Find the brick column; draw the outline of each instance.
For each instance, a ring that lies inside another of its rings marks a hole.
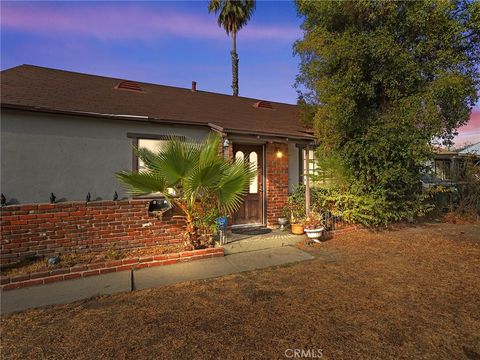
[[[284,143],[268,143],[266,146],[266,202],[267,226],[272,227],[276,227],[278,224],[278,218],[283,216],[283,209],[287,203],[288,195],[288,145]],[[282,153],[281,157],[276,156],[278,151]]]

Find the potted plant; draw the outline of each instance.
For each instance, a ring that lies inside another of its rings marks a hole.
[[[293,197],[289,197],[287,202],[287,206],[285,207],[284,212],[290,220],[291,230],[292,234],[296,235],[300,235],[304,234],[303,222],[304,214],[304,209],[302,204],[296,201]]]
[[[285,227],[288,223],[288,218],[286,217],[281,217],[279,218],[278,219],[278,223],[280,227],[280,230],[284,231],[285,229]]]
[[[319,239],[322,236],[325,229],[324,222],[322,216],[316,213],[312,212],[311,212],[309,216],[305,219],[303,226],[304,226],[304,230],[309,238],[316,242],[320,242]]]
[[[304,226],[301,219],[297,219],[293,217],[291,219],[291,230],[292,234],[297,235],[303,235],[304,233]]]

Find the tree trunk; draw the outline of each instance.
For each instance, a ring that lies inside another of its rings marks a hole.
[[[236,32],[232,32],[232,41],[233,41],[231,54],[232,62],[232,82],[233,96],[238,96],[239,91],[238,80],[238,64],[239,62],[238,55],[236,52]]]

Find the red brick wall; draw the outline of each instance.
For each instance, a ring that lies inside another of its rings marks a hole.
[[[278,217],[283,217],[283,209],[287,203],[288,195],[288,145],[284,143],[268,143],[266,147],[266,193],[267,225],[270,226],[278,226]],[[276,151],[282,152],[283,157],[279,158],[277,157]]]
[[[149,200],[123,200],[121,201],[101,201],[88,203],[82,202],[73,202],[53,204],[30,204],[5,206],[1,208],[1,253],[0,257],[2,264],[14,263],[26,257],[37,255],[43,256],[53,254],[99,251],[115,246],[116,249],[121,249],[182,242],[183,220],[178,217],[165,217],[160,220],[154,215],[148,212]]]

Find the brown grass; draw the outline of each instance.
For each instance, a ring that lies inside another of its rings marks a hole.
[[[440,224],[375,233],[364,231],[347,234],[310,249],[317,259],[293,265],[234,275],[212,280],[200,281],[99,298],[67,305],[4,316],[2,327],[2,354],[5,359],[33,359],[40,358],[63,359],[230,359],[269,359],[284,358],[285,349],[322,349],[325,359],[387,359],[408,358],[431,359],[480,359],[480,225]]]

